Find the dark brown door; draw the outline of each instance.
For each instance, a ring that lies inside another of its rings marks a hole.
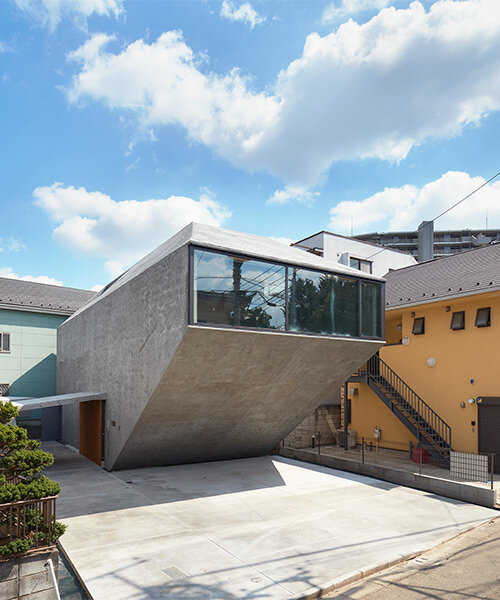
[[[478,399],[478,447],[479,453],[484,454],[494,453],[494,469],[495,473],[500,473],[500,397],[484,397]]]
[[[94,400],[79,403],[79,453],[101,466],[102,448],[102,400]]]

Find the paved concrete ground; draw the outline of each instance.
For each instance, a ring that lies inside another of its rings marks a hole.
[[[496,515],[495,511],[364,477],[276,457],[269,457],[169,467],[160,467],[108,473],[60,444],[46,444],[57,460],[48,475],[61,482],[62,491],[58,506],[59,518],[69,526],[61,542],[95,600],[143,600],[155,598],[182,600],[284,599],[301,597],[309,592],[327,587],[374,567],[429,548]]]
[[[341,591],[330,594],[325,597],[337,600],[465,600],[469,599],[496,600],[500,599],[500,517],[499,517],[409,561],[368,578]]]

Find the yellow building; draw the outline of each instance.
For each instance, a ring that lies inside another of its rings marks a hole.
[[[450,450],[477,453],[493,452],[497,454],[496,466],[500,466],[500,243],[393,271],[386,275],[386,344],[372,360],[348,383],[348,397],[350,401],[350,428],[357,432],[358,444],[361,438],[385,448],[405,450],[420,440],[427,449],[446,460]]]

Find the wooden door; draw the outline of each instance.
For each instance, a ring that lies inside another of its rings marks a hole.
[[[94,400],[79,403],[79,453],[101,466],[102,452],[102,400]]]

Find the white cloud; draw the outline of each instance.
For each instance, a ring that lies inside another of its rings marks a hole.
[[[232,21],[240,21],[249,25],[252,30],[256,25],[263,23],[267,17],[259,15],[249,2],[241,4],[237,7],[235,5],[231,0],[223,0],[220,12],[220,16]]]
[[[190,138],[215,149],[228,160],[243,166],[248,164],[247,155],[256,145],[265,128],[273,124],[280,102],[264,93],[256,93],[250,90],[248,80],[235,70],[226,75],[202,72],[197,57],[184,41],[180,32],[172,31],[160,36],[157,41],[149,44],[139,40],[129,45],[119,54],[108,53],[105,48],[111,38],[102,34],[93,37],[68,58],[84,63],[81,72],[75,76],[72,88],[68,91],[70,100],[75,101],[85,98],[101,101],[111,107],[136,113],[141,126],[145,131],[155,126],[179,124],[186,128]]]
[[[311,205],[315,198],[319,196],[319,192],[314,192],[310,191],[306,188],[299,186],[290,186],[283,189],[275,191],[271,197],[267,200],[267,204],[284,204],[294,200],[302,203]]]
[[[265,170],[281,179],[288,188],[307,188],[316,184],[333,163],[340,160],[374,158],[392,161],[404,160],[410,149],[428,139],[458,135],[465,126],[478,123],[490,113],[500,109],[500,2],[496,0],[439,0],[427,12],[420,2],[413,2],[408,9],[385,8],[362,26],[351,20],[329,35],[309,34],[302,55],[278,74],[274,83],[264,91],[255,90],[250,79],[235,69],[224,75],[209,71],[206,60],[194,53],[177,30],[166,33],[150,44],[138,40],[115,53],[109,50],[110,39],[106,36],[94,37],[71,56],[83,65],[68,92],[71,101],[93,100],[137,118],[141,131],[158,130],[161,126],[180,125],[185,129],[189,138],[209,147],[234,165],[250,171]]]
[[[65,285],[60,281],[48,276],[43,275],[37,276],[28,275],[20,276],[14,273],[11,267],[0,267],[0,277],[2,277],[14,279],[34,282],[39,283],[49,284],[59,286]]]
[[[94,14],[110,17],[118,17],[123,11],[123,0],[14,0],[15,4],[38,23],[53,32],[62,19],[66,17],[71,18],[77,22],[84,24],[89,17]]]
[[[323,24],[331,24],[336,23],[348,16],[371,10],[379,10],[386,7],[390,4],[390,0],[339,0],[325,8],[321,20]]]
[[[100,292],[104,287],[104,285],[99,284],[95,284],[91,289],[91,291],[98,292]]]
[[[388,188],[360,201],[343,201],[331,209],[329,227],[335,232],[349,234],[352,220],[355,234],[376,231],[416,230],[421,221],[432,219],[485,182],[482,177],[473,177],[462,171],[449,171],[436,180],[419,187],[411,185],[405,185],[399,188]],[[489,228],[500,228],[500,181],[494,181],[436,221],[434,226],[436,230],[457,229],[465,228],[476,229],[485,228],[487,214]]]
[[[282,236],[270,236],[270,238],[274,240],[282,243],[288,246],[289,246],[295,242],[295,240]]]
[[[114,277],[186,225],[193,221],[213,225],[221,225],[231,214],[220,204],[205,194],[198,200],[180,196],[172,196],[162,199],[115,201],[109,196],[100,192],[89,192],[83,187],[64,186],[61,182],[50,186],[36,188],[33,193],[37,204],[44,209],[57,224],[53,232],[54,239],[66,247],[80,254],[104,259],[106,269]]]
[[[17,252],[26,249],[26,245],[18,239],[11,237],[5,239],[0,237],[0,252],[6,250],[10,252]]]
[[[4,41],[0,41],[0,53],[14,52],[11,46],[5,42]]]

